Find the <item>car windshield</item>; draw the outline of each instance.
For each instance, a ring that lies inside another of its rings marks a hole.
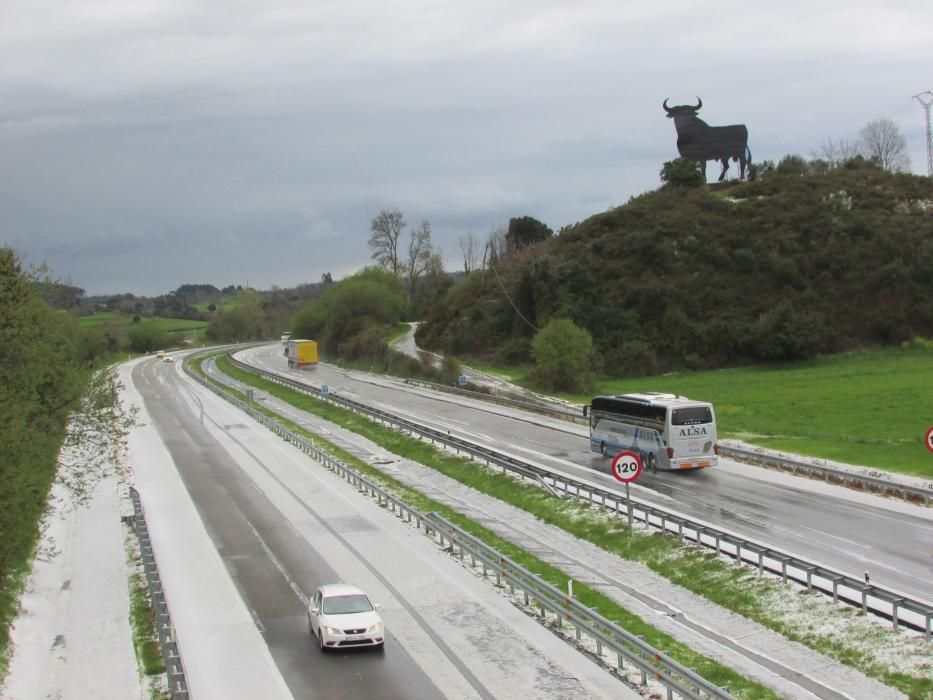
[[[324,598],[322,608],[322,612],[326,614],[348,614],[366,612],[374,609],[366,595],[360,594],[352,594],[350,595],[343,595]]]

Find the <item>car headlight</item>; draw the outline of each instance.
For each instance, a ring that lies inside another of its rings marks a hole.
[[[369,628],[369,632],[375,633],[379,633],[383,631],[383,622],[377,622]]]
[[[342,631],[340,629],[331,627],[329,626],[325,626],[324,629],[325,632],[330,635],[335,635],[342,634]]]

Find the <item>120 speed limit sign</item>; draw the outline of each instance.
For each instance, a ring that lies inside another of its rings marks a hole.
[[[627,483],[634,481],[639,477],[643,468],[642,458],[637,453],[630,451],[623,451],[616,455],[612,462],[612,472],[614,477],[620,482]]]
[[[925,442],[927,449],[931,452],[933,452],[933,425],[927,431],[925,437]]]

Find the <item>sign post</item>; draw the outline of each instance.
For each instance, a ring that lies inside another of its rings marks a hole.
[[[927,449],[931,452],[933,452],[933,425],[926,431],[925,438],[925,442]]]
[[[633,508],[630,496],[629,484],[638,479],[643,470],[643,461],[638,453],[631,451],[622,451],[613,458],[611,467],[613,476],[619,481],[625,484],[625,494],[627,505],[629,533],[631,537],[633,525]]]
[[[326,398],[329,394],[329,386],[326,384],[322,384],[321,387],[321,395]]]

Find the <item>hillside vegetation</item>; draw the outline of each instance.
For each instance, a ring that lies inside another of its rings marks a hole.
[[[418,330],[418,345],[438,352],[508,363],[529,361],[533,335],[553,318],[568,318],[591,334],[600,372],[617,376],[645,375],[677,369],[715,368],[779,360],[798,360],[844,350],[896,344],[913,337],[933,335],[933,182],[930,178],[888,173],[862,162],[820,174],[803,168],[793,172],[772,171],[755,181],[696,188],[664,187],[528,245],[509,249],[491,265],[466,277],[430,313]]]

